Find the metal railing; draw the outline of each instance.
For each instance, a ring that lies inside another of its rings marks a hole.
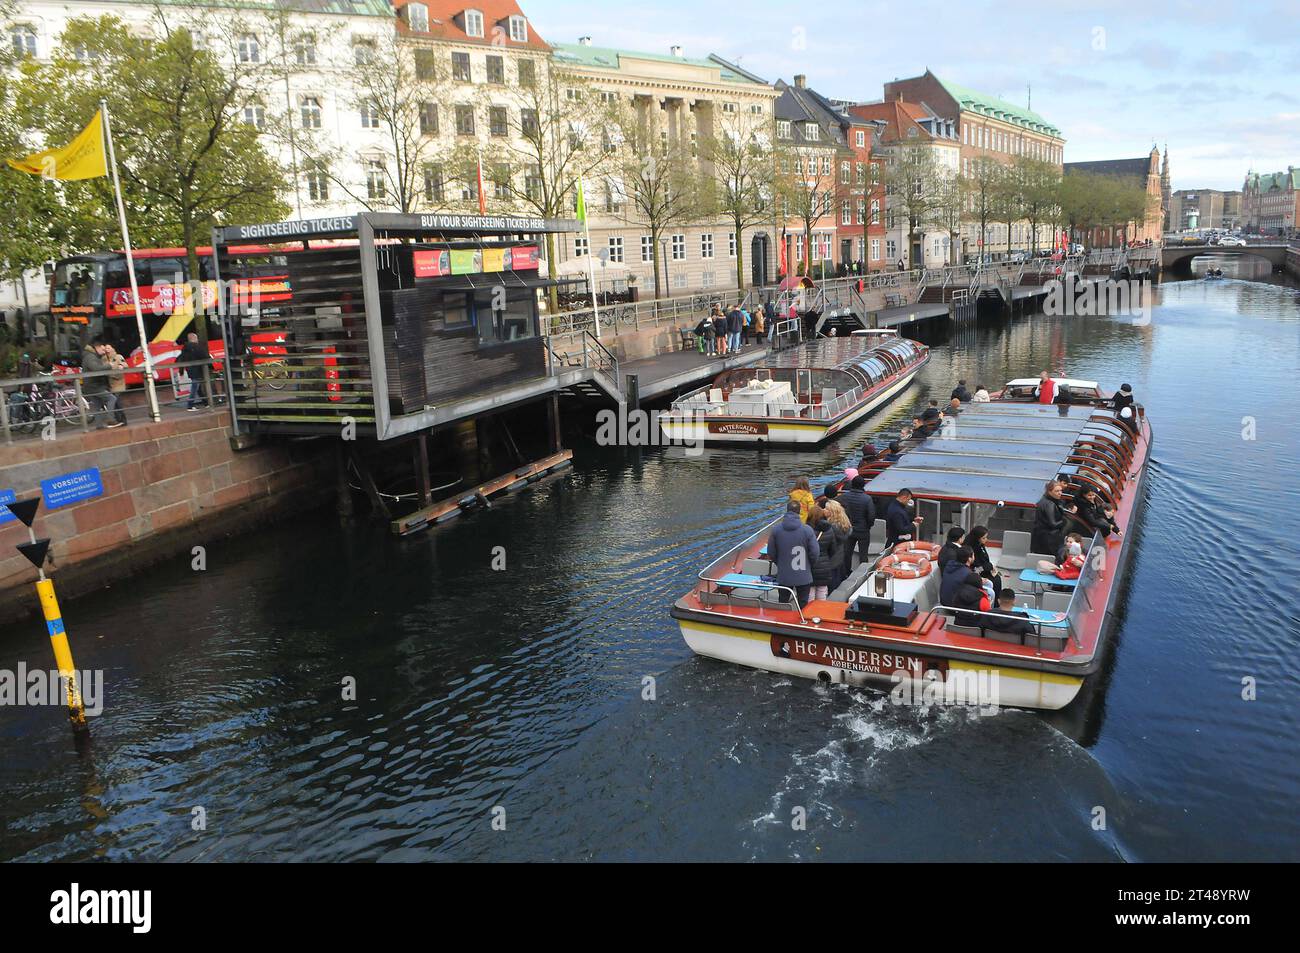
[[[595,331],[598,315],[601,336],[613,336],[658,328],[688,320],[694,325],[717,304],[725,304],[742,300],[739,290],[731,288],[710,292],[697,292],[686,296],[613,304],[594,309],[590,308],[559,312],[543,316],[544,325],[552,337]]]
[[[713,569],[730,561],[730,572],[739,572],[742,563],[736,557],[764,533],[769,533],[780,521],[779,517],[750,535],[709,564],[697,574],[697,579],[710,585],[705,591],[711,593],[716,593],[719,584],[730,589],[762,589],[787,593],[790,600],[780,603],[769,603],[765,606],[760,598],[758,607],[761,613],[766,607],[786,612],[792,609],[798,613],[800,624],[806,622],[794,588],[774,583],[759,582],[753,583],[736,583],[708,575]]]
[[[87,433],[99,417],[120,419],[129,425],[133,419],[149,421],[150,412],[147,400],[136,400],[145,396],[143,385],[123,390],[85,393],[85,381],[102,379],[109,380],[127,375],[144,375],[143,366],[94,372],[72,371],[57,374],[45,373],[27,377],[0,380],[0,440],[11,445],[17,436],[44,431],[50,424],[74,426]],[[210,410],[225,402],[224,386],[219,396],[213,384],[223,379],[212,371],[212,361],[170,363],[154,369],[160,407],[165,403],[186,400],[189,394],[181,395],[178,388],[183,386],[178,371],[185,371],[188,381],[190,368],[201,368],[204,391],[203,402]],[[111,410],[103,409],[109,401],[99,399],[110,394],[117,396],[116,406]],[[165,400],[168,386],[172,392],[171,401]],[[124,402],[123,397],[129,394],[132,400]]]
[[[621,394],[623,385],[621,368],[615,355],[590,331],[582,331],[576,334],[546,337],[543,342],[547,358],[548,372],[550,376],[577,368],[589,369],[596,373],[603,374],[617,393]]]

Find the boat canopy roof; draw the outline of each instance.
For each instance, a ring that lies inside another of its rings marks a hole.
[[[965,403],[955,423],[904,452],[896,462],[870,481],[866,489],[871,493],[892,495],[907,487],[917,496],[1005,503],[1009,505],[1032,506],[1042,497],[1046,482],[1056,476],[1070,477],[1076,468],[1067,462],[1079,442],[1093,435],[1131,446],[1133,437],[1117,420],[1113,411],[1082,405],[1045,405],[1007,402]]]
[[[1075,388],[1096,388],[1100,385],[1095,381],[1058,377],[1053,377],[1052,379],[1057,385]],[[1037,377],[1017,379],[1007,382],[1006,387],[1018,386],[1036,386],[1041,382]]]
[[[788,369],[816,369],[836,371],[846,374],[857,384],[868,387],[912,363],[927,350],[926,345],[901,337],[874,342],[869,338],[851,337],[821,338],[802,347],[779,352],[753,368]]]

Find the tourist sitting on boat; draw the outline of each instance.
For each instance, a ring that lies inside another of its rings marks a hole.
[[[991,399],[990,394],[985,385],[980,384],[972,397],[972,402],[981,403],[990,402]]]
[[[858,474],[851,482],[848,489],[842,493],[839,502],[848,516],[851,526],[851,540],[844,555],[846,572],[852,570],[852,560],[854,552],[858,553],[860,562],[865,563],[869,558],[870,534],[876,517],[874,500],[865,492],[866,478]]]
[[[942,573],[940,591],[942,605],[959,610],[987,611],[989,607],[981,578],[972,568],[974,556],[969,547],[962,546],[957,549],[955,556],[944,565]],[[958,612],[954,620],[960,625],[980,626],[979,617]]]
[[[1050,404],[1054,403],[1055,393],[1055,382],[1050,375],[1048,371],[1045,370],[1040,373],[1040,382],[1036,391],[1037,401],[1042,404]]]
[[[816,502],[811,492],[808,477],[799,477],[795,482],[794,487],[789,494],[790,501],[799,505],[801,521],[807,522],[809,511]]]
[[[802,523],[800,504],[791,499],[779,526],[771,531],[767,544],[769,558],[777,567],[776,579],[777,585],[793,589],[800,608],[807,604],[813,580],[811,565],[820,552],[814,530]],[[782,601],[788,601],[789,592],[781,591]]]
[[[890,443],[886,451],[880,459],[881,461],[891,463],[895,462],[900,458],[902,454],[900,441],[895,440]]]
[[[1081,524],[1092,534],[1099,532],[1104,536],[1121,534],[1114,520],[1114,511],[1103,506],[1094,488],[1086,486],[1074,496],[1075,512],[1069,516]]]
[[[950,400],[949,404],[944,410],[942,415],[946,417],[955,417],[961,414],[961,401],[955,397]]]
[[[1034,626],[1025,620],[1025,613],[1015,611],[1015,592],[1012,588],[1004,588],[998,591],[997,606],[990,610],[990,615],[980,617],[980,625],[1002,632],[1024,636],[1034,634]]]
[[[1071,533],[1066,536],[1064,543],[1057,553],[1055,562],[1048,560],[1040,560],[1037,569],[1044,574],[1053,574],[1062,579],[1077,579],[1080,575],[1085,562],[1082,537],[1076,533]]]
[[[997,571],[989,554],[986,543],[988,532],[987,527],[980,525],[972,528],[965,541],[965,545],[971,548],[975,557],[973,566],[980,575],[991,583],[996,591],[1000,591],[1002,587],[1002,577]]]
[[[958,383],[957,387],[953,391],[951,395],[951,399],[955,399],[961,402],[969,402],[973,399],[966,385],[966,380],[962,379]]]
[[[941,548],[936,559],[942,570],[950,560],[955,557],[958,552],[962,547],[966,531],[961,527],[955,526],[949,529],[946,542]]]
[[[1034,524],[1031,536],[1031,551],[1037,553],[1057,553],[1063,545],[1066,515],[1073,511],[1074,507],[1065,505],[1062,499],[1064,483],[1058,480],[1051,480],[1046,483],[1044,494],[1036,504]]]
[[[886,547],[892,547],[901,542],[912,541],[917,533],[924,518],[912,516],[913,494],[909,488],[901,488],[886,509]]]
[[[928,406],[922,413],[920,418],[927,428],[933,429],[937,429],[941,415],[937,399],[931,399]]]

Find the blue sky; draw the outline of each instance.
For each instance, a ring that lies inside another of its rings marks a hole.
[[[770,81],[803,72],[815,90],[836,98],[879,99],[884,81],[930,70],[955,82],[1024,105],[1031,84],[1033,108],[1065,133],[1067,161],[1134,157],[1148,153],[1153,143],[1169,148],[1175,188],[1239,188],[1247,170],[1274,171],[1300,165],[1300,0],[1258,0],[1236,3],[1189,0],[1008,0],[1004,2],[847,2],[814,4],[760,0],[720,3],[695,0],[652,0],[634,4],[579,0],[519,0],[526,14],[548,42],[570,42],[589,34],[595,44],[665,53],[676,43],[688,56],[723,55]]]

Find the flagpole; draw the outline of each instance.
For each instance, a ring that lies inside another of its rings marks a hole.
[[[594,274],[594,263],[590,235],[588,216],[586,212],[585,197],[582,180],[580,176],[579,181],[579,193],[582,197],[582,218],[588,255],[589,290],[591,294],[593,311],[595,334],[598,342],[600,334],[600,323]]]
[[[144,323],[131,244],[116,162],[107,101],[102,99],[100,104],[108,150],[116,203],[126,258],[138,332],[144,361],[144,379],[151,418],[155,423],[161,420],[155,385],[153,363]],[[195,321],[199,320],[199,312],[195,313]]]

